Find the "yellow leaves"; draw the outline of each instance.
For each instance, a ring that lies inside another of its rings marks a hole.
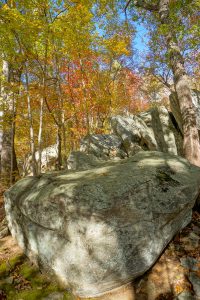
[[[3,22],[2,27],[5,26],[5,29],[8,35],[9,33],[13,35],[13,38],[16,38],[16,33],[21,35],[25,35],[22,37],[24,38],[28,36],[29,38],[31,37],[27,35],[30,33],[32,37],[33,33],[38,34],[39,29],[41,29],[41,21],[38,20],[33,14],[29,12],[23,13],[20,12],[20,10],[13,6],[13,7],[6,4],[5,5],[1,7],[0,12],[1,18]]]
[[[182,285],[178,284],[176,285],[175,285],[174,289],[175,291],[176,296],[177,295],[184,291],[184,289]]]
[[[92,37],[91,38],[92,25],[93,27],[92,20],[93,16],[91,12],[89,2],[85,1],[78,1],[68,8],[65,13],[59,16],[52,25],[51,29],[53,33],[58,39],[62,39],[62,43],[63,49],[67,53],[70,58],[74,59],[75,52],[77,56],[81,53],[85,52],[90,46]]]
[[[109,52],[110,52],[116,55],[116,56],[127,55],[127,56],[130,55],[130,38],[125,36],[125,37],[118,34],[115,35],[109,39],[104,41],[104,43]]]
[[[3,11],[5,11],[10,9],[7,3],[5,4],[1,7],[2,12]]]

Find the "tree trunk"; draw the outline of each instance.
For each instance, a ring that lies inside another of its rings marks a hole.
[[[3,136],[3,111],[1,107],[0,109],[0,174],[1,172],[1,154],[2,150]]]
[[[62,114],[62,125],[63,141],[63,150],[64,148],[63,163],[64,167],[67,168],[67,140],[66,133],[65,120],[64,111]]]
[[[35,147],[34,134],[33,123],[31,107],[31,101],[29,91],[29,84],[27,68],[26,66],[25,79],[27,97],[27,101],[28,115],[30,127],[29,126],[30,138],[30,146],[32,159],[31,166],[33,176],[37,175],[37,168],[35,154]]]
[[[200,166],[200,148],[198,131],[195,112],[194,107],[192,101],[192,97],[184,64],[184,59],[181,53],[181,51],[176,38],[176,33],[174,32],[170,23],[170,9],[169,4],[170,0],[161,0],[156,4],[152,4],[148,1],[135,0],[134,3],[136,7],[142,8],[148,11],[157,12],[159,16],[161,24],[167,25],[168,29],[168,33],[165,35],[171,68],[174,76],[174,84],[179,104],[183,122],[183,132],[184,138],[183,147],[184,155],[191,163],[195,165]],[[127,7],[131,1],[129,0],[126,6]]]
[[[87,135],[90,135],[90,119],[89,112],[88,101],[87,97],[86,86],[84,77],[85,73],[83,66],[83,63],[81,58],[79,58],[79,60],[81,71],[81,81],[83,93],[83,98],[85,106],[85,121],[86,125]]]
[[[61,81],[60,72],[59,59],[56,52],[56,48],[55,50],[54,57],[55,55],[54,65],[56,72],[56,83],[55,88],[58,99],[58,105],[57,122],[57,142],[58,148],[57,167],[60,171],[62,165],[66,165],[66,144],[65,125],[65,118],[64,107],[63,96],[61,86]],[[62,143],[64,147],[64,156],[62,153]]]
[[[16,117],[15,108],[15,97],[14,93],[9,91],[5,86],[4,88],[4,83],[2,83],[1,88],[1,94],[3,101],[2,106],[3,108],[1,112],[2,123],[1,130],[1,158],[0,163],[1,180],[7,186],[12,184],[19,175],[14,144],[15,128],[15,115]],[[4,80],[7,84],[11,81],[11,77],[14,81],[16,78],[12,75],[13,71],[7,62],[3,60],[3,76]]]
[[[43,122],[43,113],[44,101],[44,97],[42,97],[40,103],[40,119],[39,124],[38,141],[38,152],[39,156],[38,161],[38,174],[42,173],[41,172],[42,160],[42,138]]]
[[[192,97],[185,68],[184,64],[184,60],[175,35],[171,29],[167,35],[166,34],[166,39],[168,50],[171,68],[173,72],[174,78],[174,84],[178,99],[181,113],[183,121],[183,134],[184,136],[183,149],[185,157],[194,165],[200,166],[200,149],[199,138],[196,120],[196,117],[192,100]],[[170,21],[169,10],[169,0],[160,0],[159,11],[160,20],[162,24],[169,25]]]
[[[59,126],[57,128],[57,144],[58,154],[56,164],[56,168],[57,170],[61,170],[62,162],[62,128],[63,127]]]

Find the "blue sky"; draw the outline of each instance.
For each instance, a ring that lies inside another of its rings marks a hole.
[[[147,31],[143,25],[139,23],[136,23],[136,30],[137,30],[135,38],[133,42],[134,49],[135,47],[139,52],[143,52],[147,50],[147,46],[146,45],[148,41],[148,39],[146,35],[147,35]]]

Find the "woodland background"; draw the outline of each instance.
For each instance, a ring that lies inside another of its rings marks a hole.
[[[54,0],[9,0],[0,2],[0,119],[1,181],[3,185],[10,185],[22,175],[24,158],[31,154],[32,158],[32,174],[39,174],[41,170],[41,153],[43,149],[51,145],[57,144],[58,156],[56,163],[56,169],[60,169],[66,166],[66,159],[70,151],[78,149],[82,136],[93,133],[107,133],[109,129],[109,117],[115,114],[137,113],[153,106],[163,104],[169,106],[168,95],[176,88],[173,77],[174,73],[166,35],[171,31],[179,49],[179,55],[189,76],[189,88],[199,89],[199,66],[200,62],[199,41],[200,34],[199,17],[200,0],[190,1],[184,0],[168,1],[169,11],[168,22],[163,22],[155,9],[158,1],[128,1],[101,0],[97,1],[89,0],[70,1]],[[37,165],[35,155],[38,150],[39,162]]]

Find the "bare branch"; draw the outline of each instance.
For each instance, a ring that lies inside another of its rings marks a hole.
[[[66,7],[66,8],[62,10],[59,12],[58,13],[52,20],[52,24],[62,13],[66,12],[69,7]]]
[[[129,0],[126,4],[125,9],[125,13],[127,9],[131,2],[132,2],[134,6],[150,11],[158,11],[159,9],[159,1],[157,1],[157,4],[151,4],[143,0]]]

